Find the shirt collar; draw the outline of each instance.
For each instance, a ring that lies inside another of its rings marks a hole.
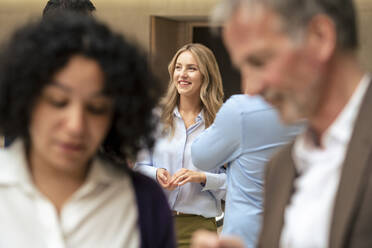
[[[323,150],[336,144],[340,144],[346,147],[351,138],[352,133],[355,122],[364,96],[371,79],[370,75],[366,74],[362,79],[358,85],[352,96],[341,112],[336,119],[325,132],[322,138],[322,142],[324,147],[321,149],[313,145],[309,145],[308,141],[311,140],[308,136],[311,135],[309,130],[300,135],[296,140],[294,145],[293,156],[296,166],[299,171],[302,171],[306,169],[305,162],[308,156],[313,156],[317,154],[321,154]]]
[[[0,150],[0,184],[5,184],[10,185],[15,184],[32,185],[32,180],[30,176],[29,171],[27,164],[26,153],[24,144],[19,138],[12,143],[10,147]]]
[[[17,184],[28,188],[34,186],[28,166],[24,142],[20,139],[18,139],[13,142],[11,146],[5,149],[0,149],[0,184],[11,185],[15,185]],[[109,184],[113,182],[115,178],[122,178],[122,174],[117,172],[111,165],[99,158],[94,158],[92,162],[91,168],[89,172],[85,183],[88,184],[98,185],[99,184]]]
[[[359,109],[366,91],[371,79],[367,73],[361,80],[351,98],[336,119],[326,131],[325,136],[326,139],[334,139],[340,142],[347,143],[350,139]]]
[[[118,179],[120,180],[122,179],[122,175],[124,172],[119,174],[117,170],[108,162],[98,158],[95,158],[92,162],[91,168],[87,177],[86,181],[97,185],[100,184],[110,184],[116,180],[114,179]]]
[[[204,110],[202,107],[202,109],[196,118],[196,122],[204,121]],[[174,109],[173,113],[175,117],[180,118],[178,119],[182,119],[182,117],[178,109],[178,107],[177,105]]]

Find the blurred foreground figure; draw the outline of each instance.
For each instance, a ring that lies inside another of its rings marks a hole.
[[[321,0],[317,1],[299,0],[231,0],[222,3],[216,12],[215,20],[224,23],[223,37],[234,64],[240,69],[247,92],[253,95],[259,94],[278,109],[282,120],[287,123],[292,123],[304,118],[308,119],[308,130],[269,162],[266,170],[263,225],[258,247],[372,247],[372,179],[372,135],[371,126],[372,88],[369,86],[371,79],[360,67],[357,61],[356,52],[358,46],[355,9],[351,0]]]
[[[87,16],[65,13],[43,19],[19,29],[0,52],[0,117],[0,133],[16,138],[10,147],[0,152],[0,247],[174,247],[172,216],[162,191],[153,181],[126,168],[122,161],[135,157],[138,150],[143,143],[151,146],[153,125],[152,110],[157,100],[154,86],[156,82],[148,69],[145,59],[134,46],[126,42],[123,37],[110,31],[106,26]]]

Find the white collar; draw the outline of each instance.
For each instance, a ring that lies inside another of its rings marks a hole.
[[[204,110],[202,107],[202,109],[198,115],[195,120],[197,121],[195,122],[204,121]],[[178,118],[182,119],[182,117],[179,111],[178,107],[177,105],[174,109],[173,113],[175,117],[176,116]]]
[[[323,148],[319,148],[309,144],[307,135],[309,135],[309,131],[305,132],[297,137],[295,141],[293,152],[293,157],[296,162],[297,169],[301,172],[306,170],[305,165],[307,163],[300,162],[306,160],[307,160],[307,156],[311,154],[307,152],[312,150],[311,157],[312,155],[314,160],[314,155],[318,154],[322,154],[324,150],[336,143],[344,144],[346,147],[350,140],[353,130],[354,125],[363,99],[371,80],[371,78],[368,74],[364,75],[350,99],[341,112],[332,124],[328,128],[323,135],[322,140]],[[305,166],[304,169],[300,166]]]
[[[29,169],[28,164],[26,157],[25,144],[21,139],[18,139],[13,142],[11,146],[5,149],[0,149],[0,184],[11,185],[20,185],[27,188],[34,187]],[[109,184],[113,182],[115,178],[119,179],[122,178],[122,173],[118,173],[111,165],[104,161],[96,157],[92,162],[91,168],[87,177],[85,184],[91,184],[95,185],[102,184]]]
[[[18,139],[11,143],[13,144],[10,147],[0,150],[0,164],[1,162],[0,171],[0,184],[17,184],[21,182],[24,183],[31,184],[32,180],[29,171],[27,167],[27,162],[25,149],[24,144],[21,140]]]
[[[364,75],[353,94],[351,98],[336,119],[331,125],[325,132],[325,137],[331,137],[340,141],[341,142],[348,142],[350,139],[357,115],[359,112],[360,106],[369,85],[371,79],[369,74]]]

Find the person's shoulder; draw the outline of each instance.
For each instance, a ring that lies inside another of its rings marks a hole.
[[[23,142],[19,140],[16,141],[18,142],[13,142],[12,145],[6,148],[1,148],[0,151],[0,181],[3,182],[9,182],[9,180],[18,180],[17,176],[20,171],[25,167],[27,162],[25,156],[25,150]],[[16,177],[13,176],[16,175]]]
[[[24,151],[24,147],[23,143],[19,140],[16,141],[18,142],[13,142],[10,146],[2,148],[0,148],[0,165],[1,165],[8,162],[13,162],[12,160],[20,158],[22,156],[23,156]]]
[[[231,96],[226,100],[227,101],[223,104],[226,105],[235,105],[240,103],[241,102],[246,100],[246,95],[240,94],[236,94]]]
[[[226,103],[231,107],[238,110],[242,113],[247,113],[251,112],[269,110],[273,110],[273,107],[266,102],[262,97],[258,96],[252,96],[244,94],[237,94],[239,95],[234,95],[230,97]]]
[[[234,95],[230,96],[222,106],[221,109],[223,109],[227,111],[240,112],[241,110],[241,106],[240,108],[241,103],[246,101],[246,96],[241,94],[236,94],[238,95]]]
[[[2,164],[2,165],[6,163],[7,163],[7,162],[10,158],[10,154],[8,149],[6,148],[0,148],[0,164]],[[0,166],[1,167],[0,169],[5,166]]]
[[[287,161],[292,159],[292,152],[294,144],[295,141],[290,142],[290,143],[283,146],[275,153],[273,155],[267,164],[268,170],[274,171],[277,170],[281,170],[285,165]]]
[[[160,118],[160,117],[162,113],[162,108],[160,106],[156,106],[156,107],[152,109],[152,114],[154,117],[155,118]]]
[[[232,120],[236,118],[240,115],[241,111],[240,107],[239,106],[239,101],[240,103],[239,96],[241,95],[233,95],[229,97],[223,104],[217,113],[215,123],[216,123],[223,120]]]

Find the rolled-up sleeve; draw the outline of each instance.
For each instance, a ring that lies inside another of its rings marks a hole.
[[[226,175],[227,174],[223,173],[218,174],[205,172],[206,176],[206,182],[204,187],[203,190],[216,190],[223,189],[225,185],[226,179]]]
[[[202,191],[206,191],[207,190],[211,192],[216,198],[217,199],[223,199],[225,198],[227,186],[226,181],[226,174],[222,167],[219,174],[204,172],[206,176],[206,182],[203,188],[202,187]]]

